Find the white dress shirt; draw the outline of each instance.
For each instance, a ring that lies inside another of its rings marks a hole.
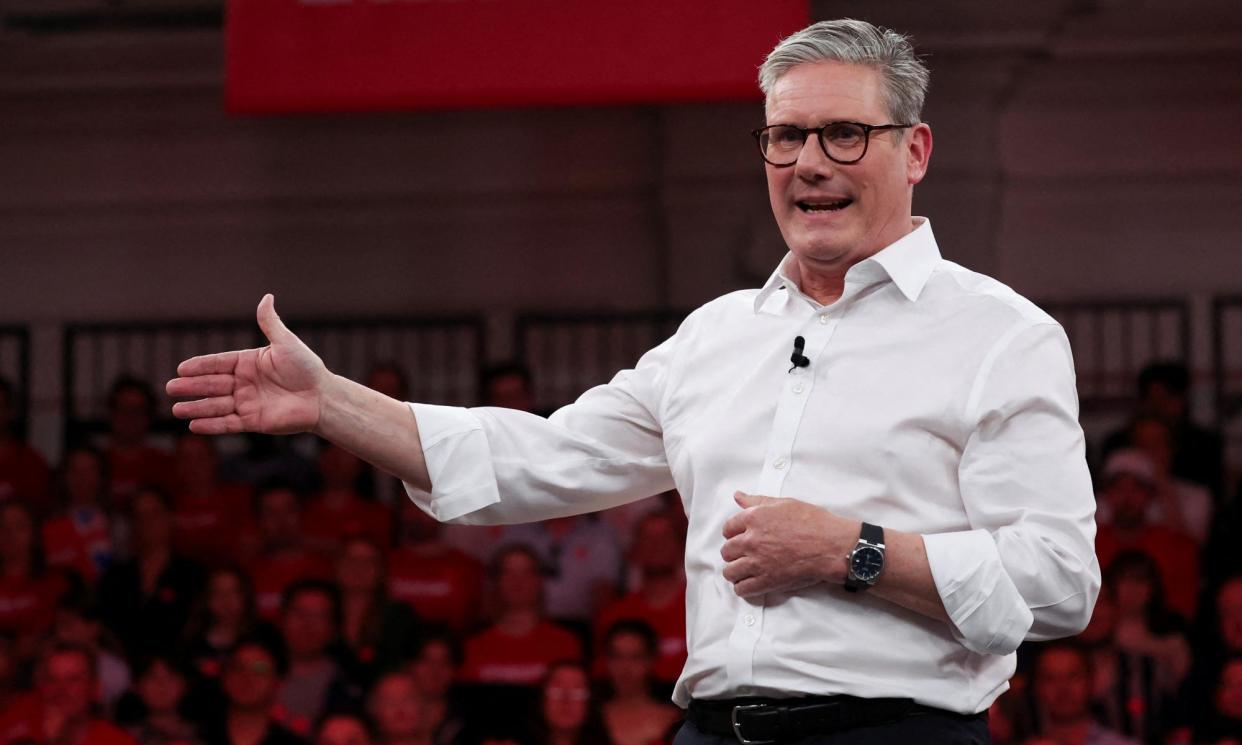
[[[824,307],[799,292],[785,260],[762,289],[733,292],[695,310],[672,337],[644,355],[637,364],[545,419],[512,410],[413,405],[433,486],[432,499],[410,492],[437,519],[474,523],[527,521],[601,509],[677,487],[690,520],[686,552],[688,659],[673,696],[682,707],[692,698],[849,694],[865,697],[903,697],[964,714],[982,711],[1007,688],[1020,642],[1075,634],[1088,623],[1101,580],[1094,549],[1094,499],[1085,459],[1070,348],[1062,328],[1042,310],[998,282],[941,258],[928,220],[915,218],[913,232],[849,269],[841,298]],[[932,620],[865,592],[853,594],[828,584],[751,599],[740,599],[722,573],[722,524],[738,510],[732,495],[737,491],[805,500],[842,516],[923,535],[932,574],[952,624]],[[803,335],[809,367],[790,369],[793,339]]]

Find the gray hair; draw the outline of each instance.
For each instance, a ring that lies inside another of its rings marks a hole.
[[[909,38],[892,30],[854,19],[841,19],[817,22],[781,40],[760,66],[759,85],[766,98],[770,96],[777,81],[791,68],[800,64],[827,61],[834,61],[871,67],[881,74],[885,87],[884,96],[886,105],[894,123],[906,124],[919,122],[929,81],[929,71],[916,56]]]

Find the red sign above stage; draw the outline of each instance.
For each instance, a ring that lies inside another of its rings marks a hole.
[[[226,97],[229,110],[243,113],[378,110],[755,99],[757,66],[780,38],[808,24],[808,0],[355,0],[228,0],[226,22]]]

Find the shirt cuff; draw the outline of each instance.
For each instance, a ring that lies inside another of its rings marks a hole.
[[[951,622],[951,633],[962,645],[975,653],[1004,655],[1016,651],[1033,622],[1033,615],[1003,566],[994,540],[988,531],[980,530],[924,535],[923,541],[934,582]]]
[[[478,419],[466,408],[410,403],[410,407],[416,420],[432,490],[429,494],[405,482],[406,493],[420,508],[441,522],[451,521],[500,501],[490,449],[486,435]]]

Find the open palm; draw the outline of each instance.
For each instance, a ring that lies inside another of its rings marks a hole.
[[[275,312],[273,295],[268,294],[260,301],[257,311],[258,324],[270,343],[267,347],[203,355],[186,360],[178,366],[178,377],[168,382],[166,389],[170,396],[196,399],[175,404],[172,411],[176,417],[190,420],[190,431],[202,434],[221,434],[241,432],[284,434],[312,430],[319,421],[322,389],[331,375],[322,360],[283,324]]]

